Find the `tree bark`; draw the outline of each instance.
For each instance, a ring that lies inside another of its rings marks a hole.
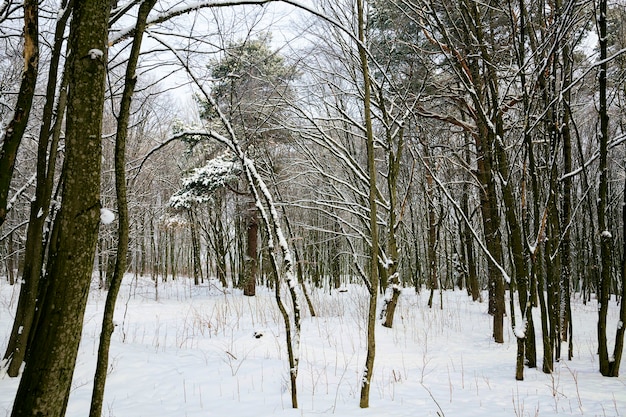
[[[62,132],[62,125],[67,96],[67,75],[63,74],[58,101],[56,105],[56,121],[54,111],[57,78],[65,28],[70,14],[70,8],[64,3],[65,10],[57,21],[55,32],[55,41],[50,60],[46,95],[47,99],[44,106],[38,144],[37,173],[35,199],[31,204],[25,249],[22,282],[12,330],[4,357],[8,361],[7,374],[12,377],[18,376],[28,348],[28,342],[31,330],[33,329],[38,288],[44,262],[46,239],[44,235],[44,226],[50,213],[50,205],[56,168],[58,143]]]
[[[62,206],[55,225],[55,244],[48,261],[47,288],[40,305],[41,318],[35,330],[32,347],[28,352],[25,369],[16,394],[12,417],[31,416],[63,416],[66,410],[83,324],[83,319],[91,278],[100,214],[100,201],[101,140],[108,25],[110,0],[86,0],[74,3],[69,42],[71,53],[68,59],[68,74],[70,81],[66,127],[66,160],[64,168],[65,181],[62,196]]]
[[[376,194],[377,196],[376,175],[377,175],[374,151],[374,134],[372,121],[371,98],[371,84],[367,52],[365,48],[365,13],[363,0],[357,0],[358,48],[363,80],[363,108],[365,121],[366,135],[367,159],[369,178],[368,205],[369,210],[370,252],[369,307],[367,321],[367,349],[364,372],[361,383],[360,408],[369,408],[370,387],[373,371],[376,347],[375,336],[377,300],[379,284],[378,269],[378,255],[379,251]]]
[[[561,341],[568,341],[568,361],[573,358],[572,320],[571,313],[571,261],[571,229],[570,224],[572,220],[572,180],[570,176],[566,176],[562,185],[561,224],[562,237],[560,246],[561,266],[561,301],[560,310],[561,321],[560,325],[561,333]],[[561,135],[563,143],[563,172],[568,175],[572,170],[572,150],[570,126],[570,88],[563,95],[565,109],[563,110]],[[565,83],[568,87],[571,83],[572,58],[569,45],[565,44],[562,53],[564,63]]]
[[[249,296],[255,296],[258,265],[258,218],[254,204],[254,201],[251,201],[245,215],[246,237],[246,253],[244,259],[244,278],[243,287],[244,295]]]
[[[193,269],[194,285],[199,285],[203,278],[201,262],[201,258],[200,237],[198,231],[198,221],[193,211],[190,208],[188,211],[188,215],[190,222],[190,228],[192,244],[192,259]]]
[[[624,239],[623,243],[621,271],[621,278],[620,311],[618,325],[616,331],[615,342],[613,356],[613,360],[610,365],[609,372],[610,376],[618,378],[623,351],[626,327],[625,325],[626,321],[626,239]],[[626,179],[624,182],[624,204],[622,210],[622,222],[623,236],[626,236]]]
[[[600,47],[599,94],[599,117],[600,121],[599,142],[599,190],[597,212],[600,235],[600,281],[597,289],[599,306],[598,313],[597,335],[598,339],[599,371],[604,376],[611,376],[611,361],[608,354],[607,331],[606,327],[610,292],[612,247],[612,236],[608,229],[606,218],[606,212],[609,198],[608,193],[609,185],[607,160],[608,154],[608,130],[609,120],[607,102],[607,72],[608,68],[607,57],[608,40],[607,35],[607,0],[600,0],[598,14],[599,41]]]
[[[24,30],[23,34],[24,42],[23,56],[24,60],[24,69],[13,116],[5,130],[2,139],[2,147],[0,151],[0,227],[4,222],[7,215],[8,196],[18,151],[27,126],[34,96],[38,72],[39,57],[38,28],[38,14],[39,8],[37,0],[24,0]]]
[[[108,288],[98,350],[98,354],[89,417],[101,417],[108,365],[111,337],[114,330],[114,324],[113,320],[117,298],[126,269],[129,238],[129,220],[126,177],[126,142],[131,109],[131,104],[136,82],[136,69],[147,18],[157,0],[145,0],[139,8],[133,43],[127,65],[125,77],[125,84],[117,120],[115,155],[115,178],[118,218],[118,239],[115,262],[114,273]]]
[[[394,136],[390,130],[394,123],[389,115],[385,106],[383,92],[379,93],[382,111],[386,126],[386,138],[388,146],[387,155],[388,164],[386,180],[388,195],[388,200],[387,253],[388,261],[384,271],[387,278],[388,282],[384,283],[385,287],[385,296],[383,310],[383,326],[388,328],[392,327],[397,304],[401,293],[400,273],[398,269],[399,259],[399,252],[397,240],[397,233],[399,225],[398,217],[400,208],[398,204],[398,182],[403,151],[404,145],[404,133],[402,128],[397,132],[395,141]]]

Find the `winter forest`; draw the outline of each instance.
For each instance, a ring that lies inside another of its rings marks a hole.
[[[626,415],[626,379],[620,375],[626,316],[626,8],[623,0],[0,0],[0,416],[316,416],[479,416]]]

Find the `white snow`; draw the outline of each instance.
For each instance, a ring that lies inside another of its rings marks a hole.
[[[605,231],[602,231],[601,235],[603,238],[607,238],[608,239],[612,238],[612,237],[611,233],[607,230],[603,230]]]
[[[505,344],[492,342],[491,318],[485,313],[486,303],[473,303],[464,291],[443,292],[443,307],[427,308],[428,290],[418,294],[411,288],[404,288],[397,308],[395,326],[390,330],[378,324],[376,357],[372,375],[369,409],[359,409],[359,396],[364,370],[366,343],[364,327],[368,295],[363,286],[348,285],[347,293],[311,288],[311,297],[319,315],[313,319],[304,309],[298,378],[300,410],[291,410],[284,327],[274,299],[274,290],[258,286],[256,297],[244,297],[240,290],[222,290],[214,279],[196,287],[191,279],[158,280],[158,292],[150,277],[136,279],[128,274],[122,285],[116,313],[103,415],[131,417],[281,416],[404,417],[445,415],[450,417],[517,416],[623,416],[626,409],[625,377],[605,378],[599,374],[595,342],[597,313],[594,299],[584,305],[577,298],[572,305],[575,345],[574,360],[555,363],[555,375],[546,375],[539,369],[525,369],[525,381],[515,381],[516,337],[505,317]],[[88,416],[101,321],[106,293],[98,290],[95,276],[86,311],[82,340],[66,417]],[[19,289],[0,278],[0,347],[6,346]],[[0,415],[9,415],[19,380],[0,376]],[[618,325],[618,308],[613,302],[609,309],[609,325]],[[537,326],[538,361],[541,366],[541,331]],[[256,330],[264,335],[259,338],[253,337]]]
[[[241,167],[235,162],[230,154],[226,153],[209,160],[205,166],[194,169],[182,180],[182,188],[170,198],[170,205],[175,208],[189,208],[197,204],[207,203],[212,197],[213,192],[217,189],[224,187],[229,183],[235,181],[241,173]]]
[[[88,51],[88,54],[92,60],[99,59],[103,57],[104,53],[101,49],[93,48]]]
[[[115,217],[114,213],[110,210],[106,208],[101,208],[100,213],[100,217],[101,223],[107,225],[113,222],[115,218]]]

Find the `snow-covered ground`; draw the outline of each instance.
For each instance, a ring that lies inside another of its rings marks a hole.
[[[137,417],[231,416],[236,417],[337,415],[342,416],[450,416],[626,416],[626,378],[604,378],[598,374],[595,336],[597,309],[595,301],[584,306],[578,299],[573,303],[575,359],[556,363],[556,371],[549,376],[536,369],[526,369],[524,382],[514,380],[516,342],[507,320],[505,344],[492,343],[490,317],[486,313],[486,303],[473,303],[462,291],[445,291],[432,310],[427,307],[428,292],[417,294],[410,288],[402,294],[393,330],[378,326],[375,368],[372,382],[370,409],[358,408],[361,373],[365,357],[365,319],[367,296],[359,286],[349,286],[345,292],[314,291],[312,296],[319,316],[313,318],[305,311],[302,327],[301,361],[298,382],[300,409],[291,409],[283,325],[271,290],[260,288],[254,298],[245,297],[237,290],[220,291],[213,282],[194,287],[188,279],[159,283],[157,288],[150,279],[127,277],[120,293],[103,412],[104,416]],[[67,416],[84,417],[88,414],[105,293],[94,288],[90,293],[83,336]],[[5,349],[19,288],[0,282],[0,349]],[[0,377],[0,416],[9,415],[18,381],[5,376]],[[617,317],[617,306],[612,301],[609,324],[613,338]]]

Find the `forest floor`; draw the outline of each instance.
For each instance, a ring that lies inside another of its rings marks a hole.
[[[314,290],[312,296],[318,317],[303,312],[301,354],[298,382],[299,410],[291,409],[284,327],[271,289],[258,288],[256,297],[244,297],[239,290],[220,290],[213,281],[195,287],[188,278],[158,283],[128,275],[125,280],[118,300],[103,415],[122,417],[232,416],[237,417],[338,415],[343,417],[358,416],[454,417],[487,416],[626,416],[626,377],[604,378],[597,372],[596,337],[597,303],[593,300],[585,305],[578,298],[573,301],[574,359],[555,362],[555,373],[548,375],[537,369],[525,369],[525,381],[515,381],[516,341],[507,316],[505,343],[496,345],[491,339],[491,322],[486,303],[473,303],[463,291],[437,292],[433,309],[427,308],[428,291],[403,290],[393,329],[377,326],[377,346],[369,409],[359,409],[360,383],[365,356],[365,320],[368,298],[360,286],[347,286],[345,292]],[[106,293],[93,287],[89,297],[82,340],[68,408],[67,417],[83,417],[88,415],[101,321]],[[5,349],[19,290],[2,280],[0,284],[0,348]],[[0,379],[0,416],[9,415],[19,380],[2,375]],[[619,311],[613,299],[610,310],[609,334],[613,337]],[[541,365],[540,330],[537,326],[538,361]],[[626,366],[622,364],[622,375],[626,375]]]

